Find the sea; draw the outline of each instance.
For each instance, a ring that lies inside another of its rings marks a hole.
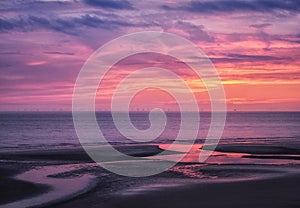
[[[171,190],[170,196],[177,193],[183,193],[188,189],[175,187],[185,187],[199,185],[197,192],[209,188],[208,183],[216,183],[242,182],[239,186],[235,183],[233,190],[224,188],[222,194],[230,193],[229,198],[236,197],[236,188],[249,191],[248,186],[258,183],[247,198],[251,197],[259,189],[258,196],[264,195],[274,204],[273,199],[285,192],[284,204],[295,202],[295,208],[299,201],[293,187],[298,187],[297,180],[287,178],[299,174],[300,120],[300,112],[228,112],[223,133],[220,140],[220,149],[212,153],[205,163],[199,162],[199,155],[204,155],[208,153],[202,145],[205,139],[212,120],[210,112],[202,112],[198,113],[186,112],[189,117],[185,136],[187,141],[193,140],[196,144],[189,150],[188,154],[180,149],[186,144],[170,145],[176,138],[181,128],[182,121],[180,112],[166,112],[166,117],[154,117],[160,119],[166,119],[166,123],[161,134],[151,141],[142,141],[143,145],[138,145],[138,137],[134,140],[127,138],[117,129],[111,112],[95,112],[98,126],[107,141],[116,147],[120,152],[137,157],[130,160],[124,160],[119,157],[113,157],[100,165],[87,160],[82,151],[80,141],[76,133],[73,121],[72,112],[0,112],[0,157],[3,186],[2,190],[13,195],[20,194],[14,199],[0,202],[0,207],[34,207],[44,205],[63,206],[83,207],[95,202],[101,207],[111,207],[110,202],[114,204],[116,199],[125,199],[137,196],[145,196],[149,193],[161,195],[165,191]],[[146,130],[164,122],[159,121],[153,122],[150,112],[130,112],[130,121],[137,129]],[[32,184],[39,184],[49,186],[49,191],[26,198],[22,194],[31,192],[36,193],[41,189],[37,188],[36,192],[26,188],[22,181]],[[165,170],[153,165],[155,161],[178,161],[177,156],[181,157],[179,163]],[[115,114],[122,127],[127,121],[125,112],[120,112]],[[196,138],[189,138],[194,134],[189,134],[193,129],[194,123],[200,127]],[[273,183],[270,179],[285,176],[288,184],[279,179]],[[194,194],[194,190],[186,195],[177,195],[182,199]],[[163,155],[158,155],[160,150],[172,150]],[[106,152],[106,146],[101,146],[98,150]],[[157,168],[159,174],[148,177],[140,177],[156,173]],[[192,117],[200,115],[200,122]],[[70,200],[84,193],[86,193],[75,200]],[[80,112],[84,120],[86,112]],[[96,142],[90,145],[104,145]],[[17,172],[23,172],[15,176],[11,176]],[[156,201],[161,204],[161,196]],[[140,168],[141,163],[148,164]],[[144,161],[140,157],[148,157]],[[269,179],[260,183],[261,179]],[[92,124],[86,122],[87,127]],[[16,177],[16,182],[11,178]],[[108,167],[114,168],[105,170]]]
[[[0,112],[0,151],[35,150],[62,148],[72,148],[81,146],[73,124],[72,112]],[[291,143],[300,141],[300,112],[227,112],[226,120],[224,130],[220,142],[226,143],[239,142],[262,142],[273,141],[283,143]],[[110,112],[97,112],[96,115],[99,127],[108,142],[118,144],[137,143],[137,141],[132,141],[121,134],[116,127],[113,120]],[[171,143],[176,137],[180,129],[181,119],[180,113],[176,112],[166,112],[167,122],[162,134],[151,142],[154,143]],[[199,131],[195,139],[195,143],[199,143],[203,142],[207,135],[211,120],[211,112],[201,112],[200,116]],[[150,127],[149,112],[130,112],[130,118],[133,125],[138,129],[144,130]],[[119,112],[119,118],[124,117],[125,113]]]

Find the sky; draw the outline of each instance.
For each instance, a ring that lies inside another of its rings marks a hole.
[[[32,111],[55,110],[70,111],[72,107],[72,95],[77,76],[86,60],[100,47],[107,42],[124,35],[136,32],[149,31],[167,32],[182,36],[195,44],[204,52],[214,65],[219,75],[225,91],[227,107],[228,111],[300,111],[300,8],[298,0],[214,0],[192,1],[112,1],[90,0],[1,0],[0,5],[0,111]],[[185,65],[173,59],[155,54],[146,54],[127,58],[117,64],[104,81],[105,87],[99,87],[96,98],[96,110],[109,110],[112,95],[118,83],[132,70],[152,65],[163,67],[175,71],[179,69],[184,73],[179,74],[192,89],[201,110],[210,110],[211,101],[200,78],[194,76]],[[139,92],[132,98],[131,110],[149,110],[156,106],[169,110],[179,110],[176,100],[167,92],[152,87]],[[150,72],[140,77],[133,78],[131,83],[148,82],[164,82],[172,86],[174,82],[164,80],[162,74]],[[122,105],[122,99],[118,102]]]

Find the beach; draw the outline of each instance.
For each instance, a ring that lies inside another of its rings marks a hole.
[[[280,149],[277,143],[273,143],[269,145],[249,144],[221,144],[217,147],[217,151],[203,164],[195,161],[201,149],[210,149],[199,144],[179,163],[165,172],[153,176],[136,178],[122,176],[109,172],[92,161],[82,148],[22,151],[0,153],[1,167],[1,207],[59,207],[63,208],[74,207],[188,207],[294,207],[300,206],[299,192],[300,166],[298,146],[294,144],[291,148],[283,144]],[[149,144],[147,145],[117,145],[115,148],[129,155],[135,155],[139,157],[147,157],[160,153],[167,144]],[[181,154],[179,146],[177,150],[170,152],[169,159],[174,155]],[[263,156],[274,156],[267,159]]]
[[[101,153],[100,156],[106,156],[100,164],[92,160],[79,141],[74,128],[71,112],[33,112],[21,113],[11,112],[0,114],[0,133],[2,137],[0,156],[0,208],[48,207],[69,208],[102,207],[106,208],[125,207],[233,207],[287,207],[294,208],[300,206],[299,193],[300,160],[299,123],[300,113],[228,113],[225,129],[216,148],[210,143],[204,140],[207,133],[206,129],[210,121],[210,113],[202,113],[199,133],[195,141],[191,141],[188,133],[186,139],[174,142],[177,135],[180,122],[180,113],[167,113],[168,122],[165,130],[156,140],[147,142],[138,142],[127,139],[118,132],[108,112],[97,112],[99,126],[109,143],[105,144],[99,142],[84,145],[89,149]],[[145,177],[130,177],[119,175],[108,170],[104,167],[116,168],[115,170],[134,173],[143,164],[143,173],[154,170],[153,161],[162,161],[169,166],[157,174]],[[148,113],[136,112],[131,115],[132,122],[143,130],[149,128]],[[118,155],[113,155],[108,147],[112,147],[119,152],[130,157],[123,158]],[[199,155],[209,156],[206,160],[200,162]],[[125,115],[121,113],[120,118]],[[187,147],[191,148],[186,152]]]

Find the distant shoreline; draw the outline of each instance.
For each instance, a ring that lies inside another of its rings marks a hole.
[[[58,110],[45,110],[47,111],[41,110],[9,110],[5,111],[1,110],[0,113],[60,113],[58,112],[65,113],[72,113],[72,111]],[[231,113],[300,113],[300,110],[286,110],[288,111],[282,110],[268,110],[250,111],[246,111],[240,110],[242,111],[236,110],[237,111],[232,110],[229,110],[224,112]],[[149,113],[150,111],[151,110],[144,111],[140,110],[142,111],[114,111],[112,112],[121,113]],[[81,113],[87,112],[106,113],[111,113],[112,111],[105,110],[101,111],[102,110],[98,110],[94,111],[76,111],[79,112],[83,112]],[[196,113],[198,112],[190,111],[164,111],[167,113],[179,113],[183,112],[190,113]],[[212,113],[212,111],[203,111],[199,110],[199,113]],[[214,113],[218,113],[218,112],[222,113],[225,111],[214,111]]]

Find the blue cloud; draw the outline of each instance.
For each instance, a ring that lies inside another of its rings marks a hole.
[[[249,62],[258,62],[265,61],[263,62],[272,61],[279,61],[283,60],[282,58],[274,56],[262,55],[249,55],[243,54],[229,53],[227,54],[223,54],[224,57],[216,58],[209,58],[215,63],[230,63]]]
[[[72,35],[78,35],[82,28],[83,27],[99,28],[111,30],[117,28],[121,26],[135,26],[135,25],[122,20],[114,19],[116,20],[111,20],[98,17],[98,16],[86,14],[79,17],[62,19],[64,18],[55,18],[55,19],[47,17],[36,16],[30,15],[26,17],[10,18],[6,18],[0,19],[0,31],[5,32],[13,30],[25,32],[30,31],[41,29],[45,29]]]
[[[84,0],[85,3],[91,6],[99,7],[103,8],[116,9],[121,10],[125,9],[129,10],[134,9],[132,5],[128,1],[110,0]]]
[[[264,23],[260,24],[253,24],[249,26],[257,29],[262,29],[272,26],[272,24],[268,23]]]
[[[166,5],[163,5],[162,8],[166,9],[181,10],[193,12],[209,14],[209,13],[226,12],[272,12],[279,11],[296,12],[300,12],[299,1],[297,0],[253,0],[249,1],[243,0],[245,1],[229,0],[216,0],[214,1],[192,1],[182,5],[178,7],[174,7]]]

